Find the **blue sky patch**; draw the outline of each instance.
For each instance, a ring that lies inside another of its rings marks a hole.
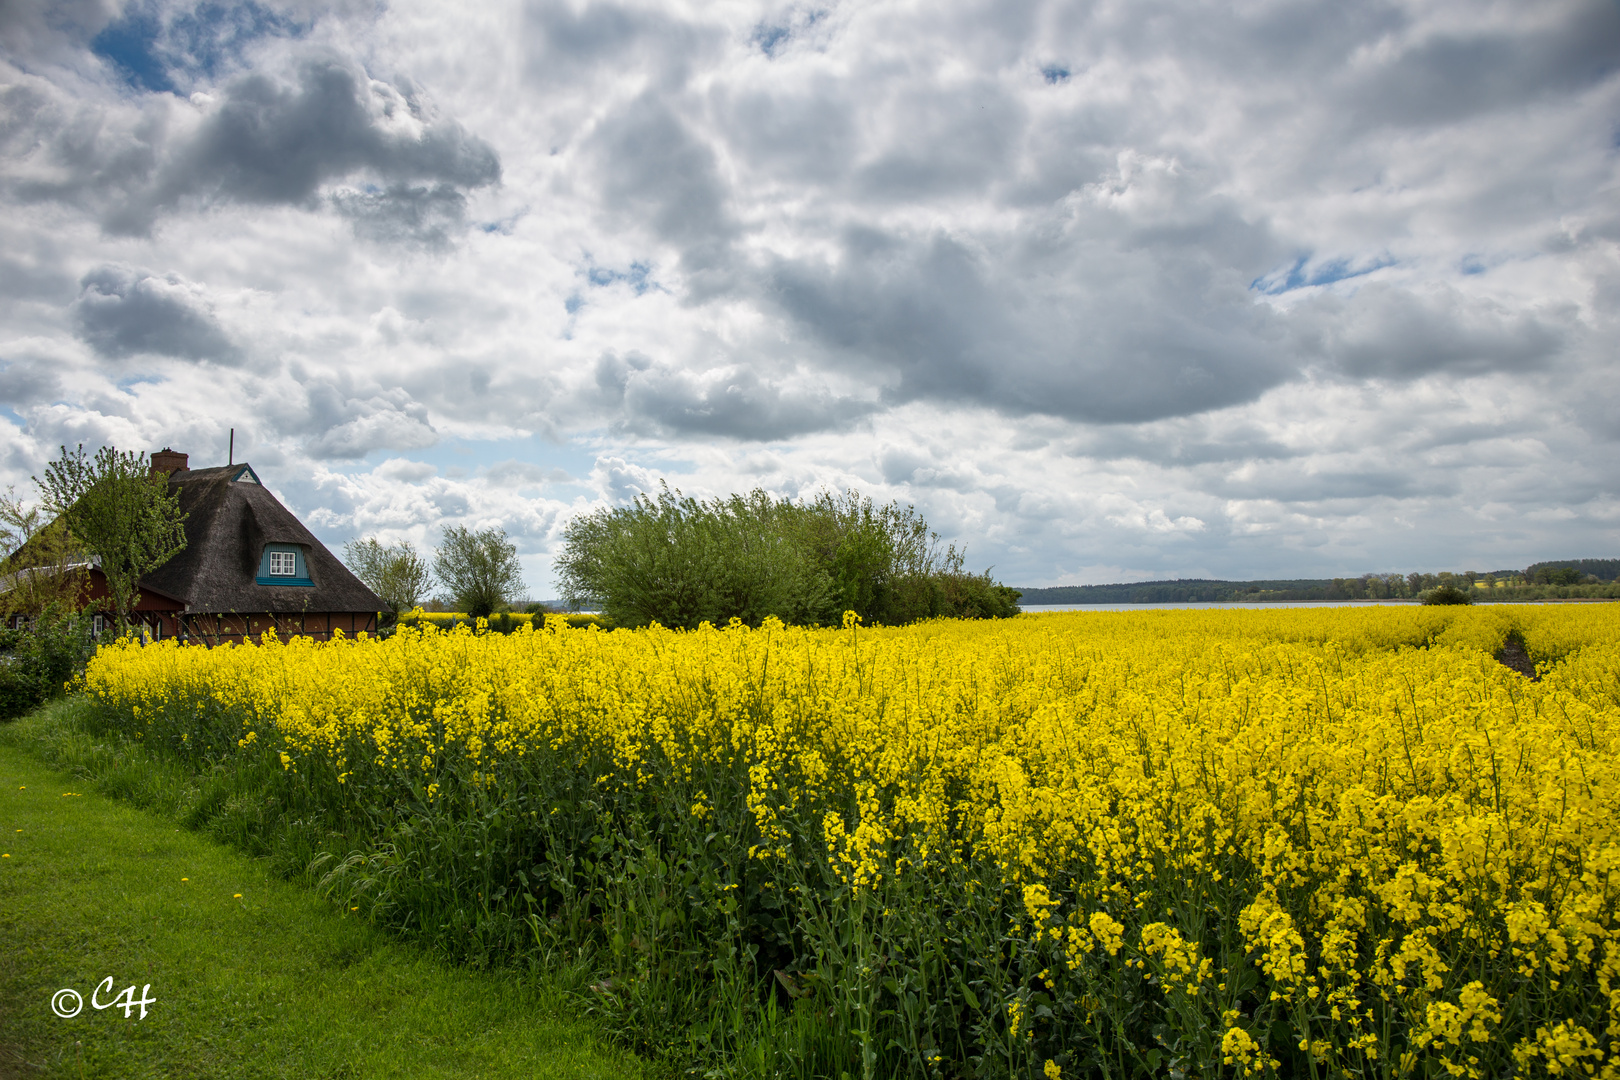
[[[92,52],[112,62],[131,88],[152,92],[177,92],[177,82],[212,82],[232,69],[251,42],[267,37],[301,37],[311,26],[254,0],[222,3],[208,0],[164,20],[151,4],[133,4],[91,41]]]
[[[784,22],[777,24],[759,23],[755,28],[750,38],[751,43],[757,45],[765,55],[774,59],[782,46],[793,38],[797,29],[807,29],[814,26],[826,16],[826,10],[813,10],[806,12],[794,12]]]
[[[751,41],[760,47],[761,51],[766,55],[774,58],[776,50],[780,43],[791,38],[792,30],[786,26],[769,26],[762,24],[755,28]]]
[[[91,42],[91,52],[113,63],[131,87],[151,92],[167,92],[175,90],[168,74],[168,65],[158,56],[158,41],[163,28],[154,15],[136,10],[132,7],[123,17],[108,25]]]
[[[1058,65],[1048,65],[1041,68],[1041,73],[1047,84],[1056,84],[1066,82],[1072,75],[1068,68]]]
[[[1394,265],[1396,260],[1386,255],[1379,256],[1368,262],[1361,262],[1348,258],[1340,258],[1313,264],[1311,255],[1302,255],[1286,270],[1278,270],[1253,280],[1249,288],[1271,295],[1277,295],[1305,287],[1322,286],[1370,274],[1382,268]]]
[[[605,287],[621,281],[628,283],[638,297],[650,289],[660,288],[656,283],[648,280],[651,270],[650,265],[638,261],[631,263],[628,270],[623,271],[602,267],[592,267],[587,273],[587,279],[592,286]]]

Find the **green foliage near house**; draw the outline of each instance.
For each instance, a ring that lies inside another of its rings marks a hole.
[[[434,555],[434,573],[450,601],[460,610],[474,617],[485,617],[506,606],[525,589],[515,547],[502,529],[492,528],[474,532],[462,526],[445,527],[443,542]]]
[[[69,607],[77,605],[85,580],[85,555],[61,518],[50,518],[43,505],[28,506],[9,488],[0,498],[0,618],[20,614],[32,617],[54,605]]]
[[[89,618],[61,604],[51,603],[25,627],[0,630],[0,720],[11,720],[64,693],[68,683],[79,674],[93,649]]]
[[[180,512],[178,492],[171,492],[163,476],[154,476],[144,453],[120,452],[108,445],[88,459],[81,443],[72,453],[63,445],[58,459],[48,464],[44,480],[34,479],[43,492],[45,512],[63,519],[74,541],[97,559],[106,580],[121,636],[129,632],[129,614],[139,599],[139,578],[159,568],[185,548],[184,515]]]
[[[420,554],[408,540],[385,546],[373,537],[346,543],[343,550],[343,561],[355,575],[396,613],[412,610],[432,589],[433,573],[427,559]]]
[[[839,623],[845,611],[856,611],[865,621],[894,625],[929,617],[999,617],[1017,613],[1017,593],[983,575],[968,574],[954,546],[940,552],[937,537],[912,506],[879,505],[857,492],[826,493],[805,504],[774,498],[762,490],[702,502],[663,486],[656,496],[642,494],[629,506],[601,509],[570,521],[556,565],[565,600],[572,606],[597,606],[614,625],[695,628],[705,622],[720,625],[734,618],[755,626],[771,615],[793,624],[824,625]]]

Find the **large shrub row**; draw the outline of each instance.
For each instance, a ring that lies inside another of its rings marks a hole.
[[[826,494],[803,504],[772,497],[762,490],[704,502],[663,488],[657,497],[642,495],[628,506],[603,509],[574,519],[567,528],[556,565],[565,598],[576,606],[599,608],[614,625],[696,629],[702,623],[726,624],[731,618],[756,627],[770,616],[794,625],[837,625],[848,610],[870,623],[897,625],[931,617],[982,618],[1016,615],[1018,593],[983,575],[966,572],[963,555],[952,546],[939,551],[938,538],[913,508],[878,504],[856,493]]]

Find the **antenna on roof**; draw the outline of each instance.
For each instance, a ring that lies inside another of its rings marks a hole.
[[[230,428],[228,459],[228,465],[234,465],[234,428]]]

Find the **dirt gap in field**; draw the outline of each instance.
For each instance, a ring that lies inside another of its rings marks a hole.
[[[1539,675],[1533,662],[1526,651],[1523,641],[1516,636],[1510,636],[1494,656],[1497,661],[1533,681],[1539,681]]]

